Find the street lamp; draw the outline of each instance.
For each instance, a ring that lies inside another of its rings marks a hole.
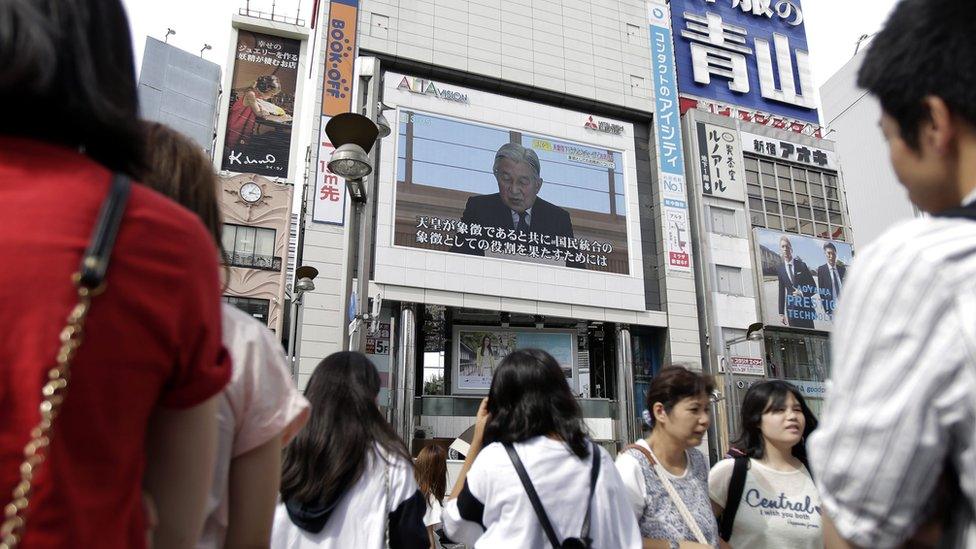
[[[318,270],[314,267],[302,265],[298,267],[295,274],[296,280],[293,290],[291,305],[291,325],[289,333],[288,357],[293,378],[297,377],[297,367],[295,353],[295,344],[297,339],[298,319],[298,313],[304,294],[315,289],[314,280],[318,274]]]
[[[764,324],[760,322],[749,324],[745,336],[736,338],[729,340],[724,343],[724,353],[723,358],[725,362],[725,370],[726,406],[728,430],[728,434],[730,438],[738,431],[738,419],[736,416],[736,410],[738,407],[738,398],[733,396],[735,389],[735,372],[732,364],[731,351],[731,346],[748,341],[760,341],[763,337]]]
[[[332,153],[328,163],[328,169],[333,173],[345,179],[348,192],[355,203],[366,202],[367,194],[363,178],[372,173],[372,166],[368,154],[382,129],[365,116],[350,112],[335,116],[326,124],[326,133],[336,149]]]

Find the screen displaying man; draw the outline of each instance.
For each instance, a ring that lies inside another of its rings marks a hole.
[[[810,270],[802,260],[794,256],[792,245],[788,237],[784,236],[780,238],[780,253],[782,260],[777,269],[779,287],[778,294],[778,308],[783,324],[794,327],[814,329],[814,320],[816,316],[812,298],[816,293],[816,285]]]
[[[823,247],[827,263],[818,267],[817,278],[819,284],[821,300],[823,304],[824,312],[832,318],[836,305],[841,293],[844,278],[846,274],[846,267],[843,263],[837,264],[837,251],[835,245],[830,242],[826,242]]]
[[[543,184],[539,157],[535,151],[516,143],[505,143],[496,152],[493,168],[499,191],[493,194],[469,197],[462,216],[462,222],[489,227],[498,227],[515,230],[526,235],[526,241],[532,241],[531,233],[535,233],[540,244],[545,245],[556,237],[573,238],[573,228],[568,211],[537,196]],[[460,252],[475,255],[484,255],[484,251],[461,248]],[[568,266],[585,267],[571,262],[567,261]],[[556,248],[554,243],[548,247]]]

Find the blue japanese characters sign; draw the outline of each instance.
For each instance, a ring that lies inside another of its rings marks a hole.
[[[675,56],[678,73],[678,86],[681,93],[810,122],[818,123],[817,98],[810,65],[801,0],[672,0],[670,6],[675,39]]]

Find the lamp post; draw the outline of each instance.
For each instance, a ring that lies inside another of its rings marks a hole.
[[[748,341],[757,341],[762,339],[764,326],[760,321],[749,325],[745,336],[737,338],[724,342],[724,358],[726,365],[725,370],[726,408],[728,435],[730,439],[738,430],[738,419],[736,414],[738,407],[738,398],[733,396],[736,388],[735,381],[735,374],[732,363],[731,356],[731,346]]]
[[[299,310],[304,294],[315,289],[313,280],[318,274],[318,270],[313,267],[303,265],[296,268],[296,281],[294,286],[291,304],[290,324],[288,343],[288,358],[292,376],[297,381],[297,360],[295,354],[295,346],[298,339],[297,332],[299,326],[298,317]]]

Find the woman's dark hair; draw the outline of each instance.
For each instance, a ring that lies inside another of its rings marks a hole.
[[[120,0],[0,0],[0,104],[6,106],[0,120],[0,134],[22,136],[74,147],[83,147],[87,155],[110,169],[138,178],[143,159],[143,135],[138,122],[138,105],[133,54],[128,23]]]
[[[382,416],[375,400],[380,390],[380,379],[376,368],[365,355],[355,352],[339,352],[326,357],[316,368],[304,393],[311,405],[310,419],[284,450],[280,491],[282,501],[293,500],[302,503],[315,503],[333,501],[359,480],[366,468],[368,456],[378,443],[386,452],[410,462],[410,457],[404,444]]]
[[[435,444],[425,447],[419,454],[415,463],[415,477],[420,491],[426,500],[433,496],[438,502],[442,502],[445,496],[447,471],[446,467],[447,451],[441,446]]]
[[[581,410],[567,383],[564,372],[556,360],[547,352],[536,349],[519,349],[506,356],[495,371],[489,393],[488,408],[491,417],[485,429],[485,445],[494,442],[510,443],[521,442],[534,437],[554,435],[567,444],[572,452],[581,458],[588,456],[590,451],[583,423]]]
[[[670,413],[676,404],[686,398],[706,395],[710,396],[714,388],[714,383],[711,377],[687,369],[681,366],[669,366],[661,369],[659,373],[652,378],[646,397],[645,405],[650,414],[652,429],[654,425],[653,404],[660,402],[664,407],[665,413]]]
[[[222,222],[217,191],[217,177],[209,159],[200,147],[189,138],[169,127],[155,122],[143,122],[146,139],[146,171],[139,176],[142,183],[175,201],[193,212],[201,219],[213,238],[218,249],[223,257],[222,238]]]
[[[277,77],[273,75],[264,75],[257,78],[255,84],[255,88],[262,93],[266,93],[280,88],[280,84]]]
[[[805,464],[807,460],[805,444],[806,438],[816,429],[818,421],[806,403],[801,393],[793,384],[780,380],[769,380],[752,385],[747,391],[742,403],[740,414],[742,426],[740,436],[732,445],[752,458],[762,459],[764,455],[765,445],[761,429],[763,415],[767,412],[785,409],[787,396],[792,393],[800,405],[805,419],[805,424],[802,441],[793,447],[792,454]]]

